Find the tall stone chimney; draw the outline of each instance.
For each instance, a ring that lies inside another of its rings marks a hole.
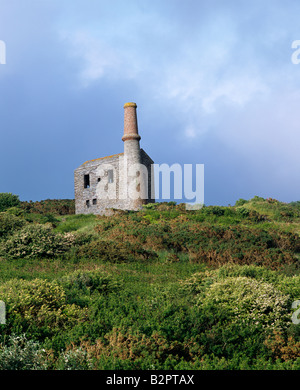
[[[124,104],[124,134],[122,138],[124,145],[124,161],[126,165],[127,177],[127,189],[134,199],[131,199],[137,209],[143,204],[147,203],[147,188],[146,184],[147,180],[145,176],[145,168],[142,164],[142,159],[140,145],[140,141],[141,137],[138,133],[138,127],[136,111],[137,107],[136,103],[130,102]]]
[[[140,144],[139,142],[141,138],[138,132],[137,116],[136,112],[137,104],[131,102],[124,105],[124,134],[122,138],[124,142],[124,154],[130,162],[132,164],[137,163],[141,163],[141,159]]]

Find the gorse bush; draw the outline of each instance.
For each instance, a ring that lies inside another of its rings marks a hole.
[[[60,279],[60,283],[67,289],[88,290],[92,292],[95,291],[105,294],[113,291],[117,291],[120,287],[120,283],[116,281],[113,277],[106,272],[100,270],[88,271],[82,271],[78,270]]]
[[[0,215],[0,238],[1,238],[5,237],[22,228],[26,223],[23,218],[18,217],[14,215],[5,212],[1,212]]]
[[[300,245],[299,237],[295,234],[289,233],[280,233],[239,227],[229,228],[224,228],[219,226],[205,227],[201,227],[197,228],[197,234],[188,231],[189,226],[181,238],[179,232],[177,232],[179,242],[180,238],[184,242],[189,252],[191,262],[201,262],[215,266],[219,266],[230,262],[243,265],[248,264],[263,265],[275,269],[280,267],[284,264],[298,264],[297,258],[293,254],[299,251]]]
[[[248,265],[242,266],[228,264],[219,268],[212,273],[208,273],[211,275],[214,275],[215,280],[220,280],[225,279],[229,277],[237,277],[239,276],[256,279],[258,281],[262,281],[271,284],[278,290],[285,295],[289,296],[291,302],[298,299],[300,296],[300,275],[287,276],[285,275],[261,266]]]
[[[93,344],[89,342],[82,342],[78,345],[72,343],[67,348],[65,352],[60,355],[56,363],[58,369],[106,369],[108,363],[111,368],[123,368],[146,369],[160,367],[164,366],[166,360],[176,364],[184,357],[190,362],[196,351],[192,341],[188,343],[171,342],[164,336],[156,332],[148,336],[138,331],[131,329],[126,330],[118,328],[113,328],[111,332],[105,336],[105,340],[97,339]]]
[[[197,304],[204,310],[210,309],[213,303],[215,313],[221,313],[224,322],[238,323],[241,326],[255,325],[259,328],[264,328],[279,329],[286,326],[290,319],[290,311],[288,310],[289,296],[283,294],[279,291],[271,284],[244,277],[230,277],[221,281],[217,281],[207,288],[204,293],[197,296]]]
[[[257,225],[265,221],[265,217],[254,210],[243,208],[236,209],[223,207],[205,207],[198,211],[179,213],[175,206],[169,210],[165,204],[163,211],[158,211],[157,207],[144,210],[140,213],[118,213],[111,217],[99,217],[99,224],[94,228],[102,240],[109,240],[113,242],[121,241],[157,253],[161,251],[171,251],[177,254],[188,254],[190,262],[206,264],[212,266],[219,266],[231,262],[237,264],[248,264],[261,265],[274,269],[278,269],[288,265],[296,268],[299,263],[296,253],[300,253],[300,239],[298,234],[264,227],[258,229]],[[235,222],[229,227],[227,222],[223,224],[226,220]],[[237,224],[243,221],[247,221],[247,225]],[[208,225],[207,221],[214,221]],[[222,219],[223,223],[217,223]]]
[[[20,203],[20,207],[25,211],[29,213],[47,214],[66,215],[75,214],[75,201],[70,199],[48,199],[44,200],[35,202],[29,202],[25,201]]]
[[[157,255],[153,252],[149,250],[143,249],[142,245],[133,245],[127,241],[118,242],[110,240],[94,240],[79,247],[76,251],[76,256],[80,258],[84,257],[90,259],[101,260],[105,262],[115,263],[124,262],[128,262],[136,260],[149,260],[157,258]]]
[[[24,217],[25,215],[24,209],[23,211],[19,206],[14,206],[12,207],[11,207],[5,210],[5,212],[11,215],[13,215],[19,217]]]
[[[266,282],[260,267],[238,266],[231,266],[209,271],[199,272],[180,282],[183,295],[195,302],[198,314],[197,327],[200,333],[195,336],[197,341],[202,347],[202,355],[213,355],[219,358],[233,359],[234,357],[244,359],[246,355],[249,360],[255,359],[259,355],[268,359],[271,355],[269,346],[265,345],[265,341],[276,329],[286,336],[293,325],[291,319],[291,298],[286,292],[282,281],[291,278],[276,274],[272,271],[266,270],[273,282]],[[238,274],[252,274],[247,277]],[[234,274],[238,276],[229,276]]]
[[[12,258],[25,258],[34,257],[39,258],[56,256],[64,253],[71,248],[75,241],[75,237],[70,233],[63,234],[55,233],[51,226],[36,224],[31,224],[22,228],[4,242],[2,242],[0,249],[2,255]]]
[[[195,292],[196,293],[203,290],[203,286],[208,286],[217,281],[222,281],[229,278],[245,277],[250,279],[254,279],[260,282],[265,282],[271,284],[284,294],[289,296],[291,300],[294,300],[300,296],[300,275],[287,276],[274,270],[271,270],[262,266],[248,265],[238,265],[229,263],[227,264],[212,270],[207,270],[203,272],[199,272],[194,274],[189,278],[183,281],[179,281],[182,288],[191,293]]]
[[[281,359],[284,361],[288,361],[298,359],[296,360],[300,361],[300,341],[296,342],[293,336],[285,337],[283,333],[277,330],[274,330],[272,335],[271,335],[265,340],[265,344],[272,352],[274,359]]]
[[[0,286],[0,294],[1,298],[6,304],[8,326],[13,333],[15,328],[25,331],[29,329],[37,334],[53,334],[59,330],[69,328],[87,319],[87,310],[74,305],[67,304],[65,290],[54,281],[52,282],[40,279],[35,279],[31,281],[12,279]]]

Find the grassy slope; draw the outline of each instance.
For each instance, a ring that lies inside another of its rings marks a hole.
[[[186,250],[178,249],[175,241],[182,239],[181,227],[191,226],[191,231],[195,230],[196,236],[204,228],[244,229],[257,230],[259,235],[261,231],[300,234],[300,208],[298,204],[289,205],[275,201],[267,201],[259,197],[235,207],[207,207],[200,211],[186,212],[182,206],[171,206],[164,204],[152,206],[139,213],[122,213],[113,218],[84,215],[67,215],[53,214],[49,218],[49,209],[44,214],[40,204],[37,212],[26,215],[28,219],[39,223],[52,222],[55,232],[91,235],[95,239],[129,242],[133,246],[141,245],[144,249],[154,251],[158,256],[155,261],[104,262],[89,255],[89,248],[79,256],[60,257],[48,259],[1,259],[0,264],[0,282],[3,283],[13,278],[29,280],[37,278],[57,281],[77,270],[86,271],[100,270],[111,275],[123,286],[119,293],[120,301],[112,295],[104,301],[101,297],[71,293],[69,302],[97,307],[102,317],[101,321],[93,324],[83,330],[72,331],[50,343],[52,349],[65,347],[70,340],[78,343],[83,334],[91,341],[111,333],[114,328],[133,329],[150,337],[156,331],[170,342],[176,340],[186,344],[190,327],[193,326],[189,337],[196,334],[197,321],[193,316],[193,297],[180,294],[178,282],[190,278],[199,272],[205,281],[206,273],[223,265],[211,264],[191,256],[194,249],[192,245]],[[217,343],[215,347],[207,346],[207,351],[215,354],[218,363],[209,363],[208,368],[240,368],[241,362],[231,362],[233,352],[224,352],[225,361],[220,364],[222,352]],[[277,275],[284,274],[291,276],[300,274],[297,261],[292,264],[284,264],[278,271],[272,271]],[[124,368],[146,368],[139,362],[137,366],[125,359],[112,367],[109,362],[104,368]],[[195,366],[178,365],[179,359],[170,367],[189,368],[204,368],[194,356]],[[256,352],[248,355],[249,361],[244,367],[254,367],[253,363]],[[215,242],[210,239],[207,251],[215,251]],[[293,256],[299,258],[298,250],[292,248]],[[229,238],[222,241],[226,248]],[[161,243],[160,238],[165,235],[166,240]],[[184,324],[184,318],[189,319],[190,323]],[[167,364],[161,364],[161,368],[168,368]],[[187,236],[192,242],[194,236]],[[172,236],[174,241],[167,241]],[[98,307],[100,301],[104,306]]]

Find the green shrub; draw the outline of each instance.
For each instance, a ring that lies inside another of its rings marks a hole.
[[[72,288],[82,290],[97,291],[103,294],[105,294],[119,289],[119,283],[114,280],[112,276],[100,270],[88,271],[84,271],[78,270],[64,277],[60,280],[64,287],[70,289]]]
[[[206,213],[216,215],[216,216],[220,216],[224,215],[225,211],[225,208],[224,207],[216,206],[209,206],[204,209]]]
[[[52,225],[54,227],[56,227],[59,222],[59,220],[52,214],[46,214],[42,215],[42,216],[40,220],[40,223],[44,223],[44,224],[48,223]]]
[[[200,263],[205,263],[214,266],[219,266],[230,262],[242,265],[247,264],[262,265],[274,269],[278,269],[286,265],[296,265],[299,263],[295,255],[300,250],[300,240],[298,235],[291,233],[287,233],[275,231],[249,228],[238,226],[223,227],[219,226],[202,227],[198,228],[198,234],[191,234],[188,225],[185,230],[176,232],[177,237],[177,243],[187,246],[191,262]]]
[[[267,339],[265,340],[265,344],[272,352],[274,359],[281,359],[284,361],[296,360],[297,359],[300,364],[300,341],[297,342],[291,335],[287,340],[283,334],[277,331],[273,331],[273,335],[269,335]]]
[[[246,203],[248,203],[248,201],[244,199],[240,198],[240,199],[236,201],[235,206],[242,206]]]
[[[133,245],[128,242],[119,242],[108,240],[94,240],[89,243],[82,246],[78,248],[76,252],[76,256],[82,258],[97,259],[111,263],[128,262],[136,260],[150,260],[155,259],[158,257],[155,253],[148,250],[143,249],[139,244]]]
[[[15,206],[13,207],[11,207],[5,210],[5,212],[11,215],[13,215],[19,217],[24,217],[25,215],[25,214],[24,210],[19,207]]]
[[[72,199],[48,199],[34,202],[30,201],[21,202],[20,207],[28,213],[50,214],[61,215],[67,215],[75,213],[75,201]]]
[[[193,349],[193,342],[184,343],[168,341],[168,339],[157,332],[153,332],[150,336],[130,328],[126,330],[113,327],[112,331],[105,335],[104,341],[99,339],[95,340],[95,343],[86,342],[82,342],[78,345],[73,344],[69,345],[66,351],[60,354],[59,358],[56,365],[58,369],[116,369],[120,368],[137,369],[164,368],[166,360],[175,364],[179,362],[184,356],[187,360],[191,360],[191,355],[190,348]]]
[[[288,204],[294,208],[298,209],[300,212],[300,201],[294,201],[292,202],[291,202]]]
[[[36,224],[30,224],[18,231],[5,242],[2,243],[1,250],[2,255],[11,258],[28,258],[30,257],[39,258],[56,256],[65,253],[75,243],[75,237],[70,233],[63,234],[55,233],[51,226]]]
[[[228,277],[237,277],[239,276],[256,279],[264,282],[271,283],[276,285],[280,279],[281,281],[283,277],[276,271],[268,269],[262,266],[248,265],[242,265],[244,266],[229,264],[227,264],[214,271],[214,275],[216,276],[218,280],[225,279]]]
[[[42,349],[39,343],[31,340],[27,339],[25,334],[20,336],[14,335],[9,336],[5,344],[0,344],[0,370],[40,370],[47,369],[47,355],[44,349]]]
[[[1,212],[0,215],[0,238],[5,237],[22,228],[26,223],[27,222],[23,219],[14,215],[12,215],[6,212]]]
[[[94,367],[90,358],[88,355],[88,351],[81,347],[72,347],[74,348],[69,348],[61,353],[60,354],[55,365],[55,369],[60,370],[86,370],[93,369]]]
[[[156,209],[158,207],[158,203],[149,203],[147,204],[142,206],[144,210]]]
[[[0,298],[6,303],[7,316],[7,325],[10,330],[19,329],[35,331],[38,333],[39,328],[49,334],[52,334],[60,330],[68,328],[86,319],[87,311],[75,305],[70,305],[66,303],[66,294],[62,287],[58,285],[55,281],[50,282],[42,279],[35,279],[31,281],[12,279],[0,286]]]
[[[281,331],[286,335],[291,325],[291,307],[290,296],[281,290],[279,286],[280,275],[277,280],[275,272],[266,270],[266,277],[275,282],[265,282],[262,267],[245,266],[241,267],[235,266],[231,268],[222,266],[222,272],[218,269],[194,274],[180,283],[184,296],[190,295],[198,310],[198,320],[195,324],[198,330],[197,340],[199,344],[203,346],[203,354],[230,359],[236,358],[247,363],[251,368],[258,356],[268,359],[271,355],[264,341],[275,330]],[[227,275],[238,274],[249,274],[249,277],[243,276],[229,276]],[[236,362],[233,366],[238,367],[240,363]]]
[[[259,281],[270,283],[274,285],[276,289],[277,289],[286,295],[289,295],[291,301],[298,299],[300,296],[300,275],[287,276],[277,271],[268,269],[262,266],[246,265],[242,266],[230,264],[227,264],[217,269],[214,273],[215,276],[218,280],[227,278],[228,277],[236,277],[241,276],[249,278],[253,278]]]
[[[263,197],[255,196],[249,201],[256,203],[254,202],[266,202],[266,201]]]
[[[239,207],[237,210],[238,214],[242,215],[240,216],[244,218],[245,218],[249,217],[250,211],[250,210],[244,207]]]
[[[19,206],[21,202],[20,203],[19,196],[17,195],[15,195],[11,193],[0,193],[0,212],[2,212],[9,208],[16,206]]]
[[[204,311],[213,306],[215,311],[221,315],[222,319],[227,323],[237,323],[243,326],[255,325],[259,328],[269,328],[276,329],[285,328],[290,321],[290,315],[288,306],[289,296],[282,293],[271,284],[245,277],[237,276],[239,277],[231,277],[212,283],[197,299],[197,303]]]

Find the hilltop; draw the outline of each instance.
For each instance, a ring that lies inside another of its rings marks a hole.
[[[239,199],[233,207],[209,206],[193,211],[185,211],[185,205],[173,202],[149,204],[137,212],[115,210],[114,216],[74,215],[74,200],[47,200],[39,202],[20,202],[15,196],[4,194],[0,199],[0,297],[7,305],[7,325],[1,325],[0,368],[6,369],[15,364],[19,370],[26,362],[28,369],[259,369],[300,369],[300,332],[292,305],[300,296],[300,202],[284,203],[277,200],[255,197],[249,200]]]

